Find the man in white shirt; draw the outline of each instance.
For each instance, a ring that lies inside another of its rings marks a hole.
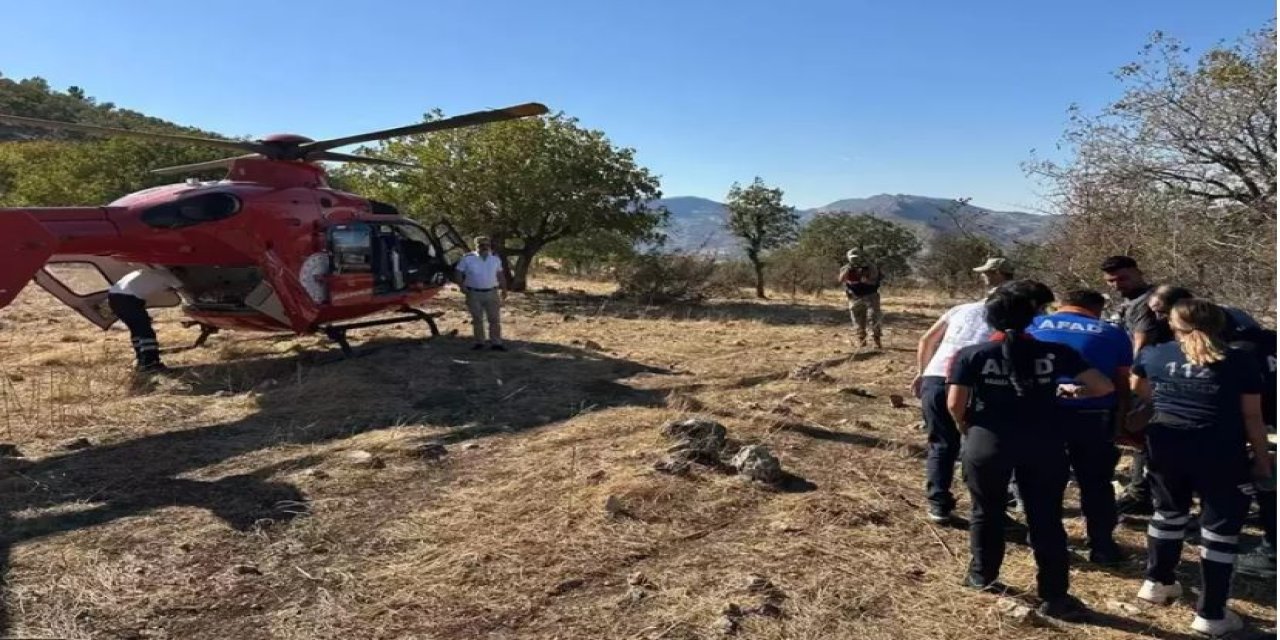
[[[131,341],[135,353],[137,370],[144,372],[162,371],[166,368],[161,361],[158,342],[146,307],[147,299],[164,291],[181,289],[182,283],[173,273],[163,268],[145,268],[128,273],[108,289],[108,304],[113,313],[124,323],[131,333]]]
[[[986,341],[993,332],[985,320],[985,300],[953,306],[920,338],[917,347],[917,374],[911,384],[911,392],[921,400],[923,416],[928,436],[928,449],[926,467],[926,488],[929,505],[928,517],[935,522],[944,523],[952,520],[955,501],[951,491],[955,465],[960,452],[961,436],[946,406],[947,390],[945,382],[949,363],[956,352],[965,347]],[[1013,278],[1013,268],[1004,258],[995,258],[972,270],[982,275],[985,285],[993,289]]]
[[[476,250],[463,256],[455,268],[459,285],[465,294],[468,308],[471,315],[475,344],[473,350],[483,349],[486,345],[485,326],[486,317],[488,322],[488,342],[492,350],[506,351],[502,342],[500,316],[501,301],[507,298],[507,286],[501,262],[498,256],[492,253],[492,245],[488,237],[481,236],[474,239]]]

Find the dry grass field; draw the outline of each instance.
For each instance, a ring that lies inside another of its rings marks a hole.
[[[1193,599],[1165,609],[1136,603],[1141,563],[1111,570],[1075,562],[1072,590],[1095,610],[1087,622],[1061,626],[1020,621],[1002,612],[1001,599],[959,586],[968,548],[965,530],[932,526],[923,515],[923,444],[917,401],[894,409],[888,396],[907,393],[916,338],[950,302],[913,293],[887,292],[885,350],[855,350],[841,300],[714,301],[698,307],[645,308],[607,298],[610,286],[542,279],[557,291],[512,296],[505,319],[513,349],[509,353],[472,352],[458,294],[444,295],[442,327],[464,336],[423,342],[424,327],[411,325],[353,333],[356,343],[379,348],[344,362],[323,338],[219,333],[202,349],[181,350],[195,337],[172,311],[160,313],[158,329],[175,375],[147,384],[133,380],[126,331],[99,331],[31,286],[0,318],[0,442],[15,444],[24,457],[0,459],[0,569],[3,573],[3,636],[42,638],[496,638],[688,639],[722,637],[727,610],[737,638],[766,639],[1185,638]],[[665,421],[703,415],[723,423],[735,441],[767,444],[788,471],[817,486],[774,490],[709,467],[679,477],[652,469],[670,444],[660,432]],[[1275,584],[1237,577],[1235,605],[1257,635],[1275,627]],[[1004,579],[1019,590],[1034,589],[1029,548],[1011,543]],[[1145,520],[1122,523],[1120,539],[1130,553],[1144,550]],[[1074,543],[1084,534],[1072,496],[1068,524]],[[826,363],[815,376],[792,376],[798,366]],[[1198,582],[1194,565],[1186,565],[1187,584]]]

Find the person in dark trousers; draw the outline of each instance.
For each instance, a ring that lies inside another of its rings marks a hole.
[[[1129,337],[1124,331],[1100,319],[1106,297],[1094,290],[1073,290],[1064,295],[1060,308],[1055,313],[1038,317],[1033,322],[1030,334],[1039,340],[1067,345],[1077,351],[1091,367],[1110,376],[1115,392],[1100,397],[1083,399],[1063,398],[1058,401],[1070,467],[1079,486],[1081,507],[1086,520],[1090,562],[1115,565],[1124,559],[1113,535],[1117,519],[1112,481],[1119,458],[1114,436],[1126,421],[1129,405],[1129,377],[1133,354]]]
[[[1159,323],[1147,304],[1156,287],[1148,283],[1136,260],[1128,256],[1111,256],[1104,260],[1100,267],[1107,285],[1124,299],[1119,310],[1119,322],[1129,334],[1133,345],[1134,358],[1144,348],[1158,338]],[[1128,486],[1117,500],[1118,512],[1138,515],[1150,515],[1154,510],[1149,480],[1146,473],[1146,453],[1140,448],[1133,453]]]
[[[1268,482],[1271,475],[1261,403],[1263,376],[1252,354],[1227,347],[1220,337],[1226,322],[1225,312],[1206,300],[1193,299],[1177,302],[1169,313],[1176,342],[1162,344],[1142,353],[1133,367],[1133,387],[1152,412],[1145,432],[1156,512],[1148,529],[1148,553],[1146,577],[1137,598],[1156,603],[1170,603],[1181,597],[1182,586],[1175,580],[1193,496],[1199,495],[1201,508],[1201,574],[1202,590],[1191,629],[1217,637],[1244,627],[1239,616],[1226,608],[1241,530],[1255,482]]]
[[[946,381],[947,369],[954,354],[962,348],[986,341],[992,333],[985,316],[985,300],[952,306],[920,338],[917,345],[917,373],[910,385],[911,393],[921,400],[922,416],[928,435],[928,451],[926,459],[926,493],[929,504],[928,516],[931,521],[942,524],[952,521],[955,500],[951,492],[955,464],[960,454],[960,435],[946,407]],[[985,285],[993,288],[1013,278],[1013,269],[1005,259],[992,259],[972,270],[982,275]]]
[[[1258,547],[1238,558],[1236,569],[1243,574],[1271,578],[1275,578],[1277,567],[1276,534],[1277,520],[1277,494],[1274,479],[1276,467],[1274,442],[1269,439],[1276,433],[1277,415],[1277,358],[1277,331],[1259,328],[1229,344],[1234,349],[1240,349],[1252,354],[1263,375],[1264,381],[1261,399],[1263,420],[1269,438],[1268,447],[1273,478],[1256,486],[1255,498],[1258,504],[1260,525],[1264,532],[1263,541]]]
[[[1010,477],[1015,477],[1024,503],[1037,570],[1037,586],[1041,615],[1069,619],[1083,612],[1085,607],[1069,593],[1069,560],[1066,535],[1062,521],[1062,502],[1068,475],[1065,444],[1056,415],[1056,398],[1061,392],[1077,397],[1098,397],[1113,392],[1113,384],[1067,345],[1037,341],[1026,332],[1038,310],[1035,293],[1021,281],[998,288],[986,303],[987,322],[997,333],[990,341],[961,349],[953,360],[948,377],[948,408],[965,440],[961,454],[965,480],[971,494],[970,543],[972,558],[964,583],[973,588],[994,592],[1003,588],[997,581],[1003,560],[1005,544],[1002,520]],[[1076,385],[1060,388],[1059,379],[1071,379]]]
[[[173,273],[163,268],[144,268],[129,273],[113,284],[108,291],[108,306],[130,331],[132,344],[136,360],[136,369],[141,372],[158,372],[166,369],[160,358],[159,346],[150,315],[147,311],[147,299],[167,290],[176,290],[182,288],[182,283]]]

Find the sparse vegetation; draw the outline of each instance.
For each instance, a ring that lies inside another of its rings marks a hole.
[[[9,548],[3,593],[8,633],[15,636],[224,638],[482,637],[707,638],[728,618],[742,637],[773,639],[1054,638],[1078,634],[1105,640],[1178,633],[1190,612],[1185,606],[1116,611],[1112,602],[1128,603],[1141,578],[1138,564],[1110,573],[1081,568],[1072,574],[1074,592],[1109,616],[1103,625],[1054,629],[1020,626],[998,612],[996,598],[961,588],[966,531],[933,527],[922,517],[923,440],[915,406],[896,410],[889,397],[906,387],[914,338],[953,301],[887,288],[887,351],[851,357],[843,299],[833,293],[805,304],[711,298],[696,306],[655,307],[611,296],[609,283],[539,278],[562,293],[513,296],[506,315],[513,353],[476,357],[466,341],[443,339],[422,347],[418,330],[404,327],[371,329],[359,338],[382,349],[350,361],[331,361],[323,338],[219,334],[204,348],[165,355],[181,374],[150,386],[133,384],[126,333],[90,327],[32,288],[2,314],[0,395],[25,402],[23,418],[11,410],[2,440],[16,445],[26,459],[0,459],[0,524]],[[677,476],[652,469],[670,446],[661,425],[698,414],[714,418],[740,445],[762,444],[817,490],[789,494],[702,466]],[[1274,585],[1240,578],[1236,588],[1240,611],[1256,619],[1273,620]],[[1034,584],[1034,564],[1027,547],[1012,543],[1003,578],[1018,589]],[[167,311],[157,319],[162,343],[176,350],[194,336]],[[441,300],[443,329],[467,329],[460,297],[451,293]],[[1119,538],[1130,552],[1144,548],[1143,524],[1126,523]],[[1080,541],[1084,527],[1071,517],[1068,531]]]
[[[1269,315],[1274,314],[1276,282],[1276,33],[1273,25],[1257,33],[1250,33],[1233,44],[1212,48],[1192,64],[1183,45],[1160,33],[1152,38],[1139,61],[1122,67],[1115,76],[1124,84],[1124,94],[1097,115],[1075,110],[1063,143],[1073,154],[1066,163],[1041,161],[1030,164],[1030,171],[1049,180],[1057,208],[1066,215],[1053,237],[1042,246],[1057,282],[1067,286],[1096,281],[1098,263],[1107,255],[1126,254],[1136,257],[1145,270],[1204,294]]]

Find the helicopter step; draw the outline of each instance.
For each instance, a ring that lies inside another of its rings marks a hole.
[[[338,344],[344,356],[349,358],[354,355],[346,334],[349,330],[417,321],[424,321],[428,326],[431,333],[430,339],[441,335],[434,318],[442,316],[443,312],[428,312],[411,307],[402,307],[399,311],[407,315],[336,325],[330,325],[323,327],[325,334],[332,340]]]

